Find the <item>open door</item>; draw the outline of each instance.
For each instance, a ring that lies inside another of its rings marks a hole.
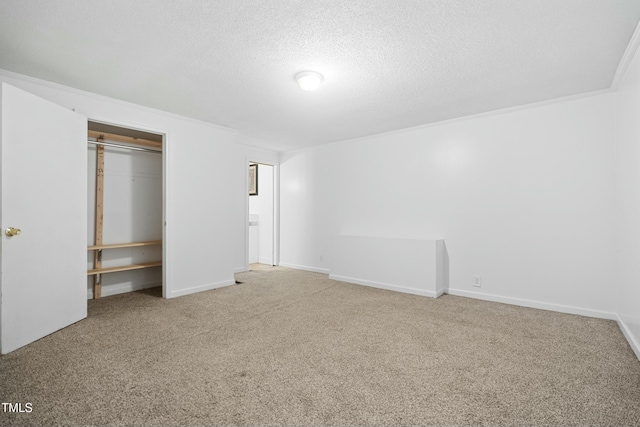
[[[86,118],[72,111],[2,82],[1,91],[0,153],[1,179],[0,223],[1,227],[0,274],[0,353],[5,354],[87,317],[86,275],[87,245],[87,197]]]

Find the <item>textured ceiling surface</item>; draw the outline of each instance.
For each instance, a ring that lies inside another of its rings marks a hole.
[[[236,129],[240,143],[283,151],[384,132],[549,99],[608,88],[640,17],[640,0],[278,0],[108,0],[0,0],[0,68]],[[325,82],[316,92],[301,91],[292,76],[303,69],[323,73]]]

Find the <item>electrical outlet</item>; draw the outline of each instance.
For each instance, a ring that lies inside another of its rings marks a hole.
[[[476,287],[481,287],[482,285],[482,277],[480,276],[473,276],[473,286]]]

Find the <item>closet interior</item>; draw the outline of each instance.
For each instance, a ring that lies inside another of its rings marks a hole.
[[[163,220],[162,213],[163,199],[162,158],[163,136],[156,134],[89,121],[88,129],[88,229],[87,290],[88,298],[94,298],[153,287],[162,286],[162,250]]]

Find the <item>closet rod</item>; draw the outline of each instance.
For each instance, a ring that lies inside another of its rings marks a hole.
[[[152,152],[161,154],[163,152],[160,150],[151,149],[145,148],[135,147],[124,145],[110,143],[102,142],[97,141],[87,140],[88,143],[92,144],[122,148],[140,151]]]

